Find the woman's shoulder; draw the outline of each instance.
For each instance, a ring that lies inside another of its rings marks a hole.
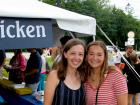
[[[112,72],[116,73],[115,72],[123,73],[121,71],[117,66],[113,65],[114,66],[108,66],[108,73]]]
[[[124,76],[122,72],[118,67],[115,66],[109,69],[108,70],[108,74],[114,78],[117,77],[123,77]]]
[[[127,87],[126,86],[126,78],[124,74],[123,76],[123,73],[119,70],[120,69],[116,67],[116,69],[112,70],[110,70],[112,71],[108,73],[108,80],[113,84],[116,86],[116,85],[121,86]]]
[[[50,70],[49,75],[49,76],[54,77],[56,78],[57,76],[57,70]]]
[[[136,64],[135,63],[134,67],[137,72],[139,72],[140,75],[140,69],[139,71],[140,67],[140,63]]]
[[[134,64],[134,66],[139,67],[140,67],[140,63],[136,63],[138,64]]]
[[[48,80],[52,82],[53,83],[54,82],[58,83],[59,81],[57,74],[57,70],[51,70],[48,75],[47,80],[48,82]]]

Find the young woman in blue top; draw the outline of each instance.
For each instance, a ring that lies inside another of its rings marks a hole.
[[[85,103],[85,96],[82,81],[84,80],[85,74],[85,70],[83,66],[85,55],[85,45],[82,40],[76,39],[72,39],[68,41],[64,47],[62,54],[62,60],[57,70],[53,70],[49,73],[46,84],[44,100],[44,105],[84,105]]]

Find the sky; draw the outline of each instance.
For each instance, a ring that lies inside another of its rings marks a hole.
[[[138,19],[140,19],[140,0],[110,0],[111,4],[110,2],[111,5],[115,5],[116,7],[121,9],[125,11],[123,12],[127,12],[125,10],[126,4],[127,6],[128,2],[133,9],[133,13],[134,11],[133,16],[136,17]]]

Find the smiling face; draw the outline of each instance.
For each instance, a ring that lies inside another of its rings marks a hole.
[[[82,64],[84,57],[84,47],[81,45],[76,45],[72,47],[66,52],[64,52],[64,55],[67,60],[68,67],[75,69],[76,69]]]
[[[104,50],[98,45],[93,45],[89,47],[87,55],[87,60],[88,64],[92,67],[90,68],[96,69],[100,69],[100,71],[104,62],[105,57]]]
[[[62,58],[59,64],[58,71],[58,78],[61,80],[65,80],[65,79],[67,75],[67,73],[68,73],[72,72],[77,74],[78,72],[78,76],[79,74],[82,81],[85,79],[85,68],[84,70],[85,66],[85,59],[84,61],[86,49],[85,44],[82,40],[75,38],[70,40],[65,44],[65,45],[63,49],[62,56]]]

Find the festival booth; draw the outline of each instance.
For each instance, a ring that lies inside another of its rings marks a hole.
[[[58,39],[60,34],[64,34],[61,32],[66,31],[73,32],[86,35],[91,35],[95,36],[96,32],[96,21],[94,18],[76,13],[57,7],[48,4],[35,0],[0,0],[0,49],[8,49],[29,48],[42,48],[53,47],[55,42],[57,42]],[[0,83],[0,95],[11,105],[40,105],[44,104],[40,101],[35,100],[35,98],[31,95],[22,95],[16,93],[18,92],[13,92],[13,89],[5,88],[5,87],[1,85],[3,83]],[[2,82],[5,83],[7,82]]]
[[[36,47],[34,48],[45,47],[52,47],[54,44],[56,40],[57,34],[60,32],[55,32],[56,29],[53,29],[54,24],[58,24],[59,30],[66,30],[68,31],[80,33],[88,35],[95,35],[96,33],[96,21],[94,18],[87,16],[82,15],[57,7],[48,4],[35,0],[0,0],[0,49],[27,48]]]

